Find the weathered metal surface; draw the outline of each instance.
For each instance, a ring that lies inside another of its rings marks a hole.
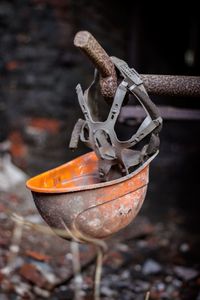
[[[128,225],[135,217],[140,209],[144,200],[148,183],[148,179],[149,161],[135,172],[119,179],[103,183],[99,181],[98,174],[98,160],[93,151],[68,163],[30,179],[27,183],[27,187],[32,191],[35,203],[40,213],[46,222],[54,229],[66,229],[64,223],[70,232],[81,241],[88,238],[105,238],[109,236]]]
[[[100,83],[102,95],[106,97],[113,97],[116,91],[117,87],[117,79],[115,69],[113,64],[110,58],[105,51],[99,44],[96,40],[89,32],[85,31],[81,31],[77,33],[74,42],[75,46],[81,49],[90,59],[101,74]],[[149,94],[160,95],[175,96],[196,97],[200,97],[200,77],[194,76],[182,76],[160,75],[141,75],[141,79],[143,80],[145,88]]]
[[[108,55],[105,51],[96,40],[89,32],[85,31],[81,31],[76,34],[76,35],[74,39],[74,45],[84,52],[94,64],[97,68],[101,74],[100,83],[102,94],[102,95],[106,97],[111,98],[113,97],[117,88],[117,78],[114,65],[113,64]]]
[[[161,75],[141,75],[141,77],[146,88],[148,93],[158,95],[174,96],[179,97],[177,96],[188,97],[200,97],[200,77],[194,76],[183,76]]]

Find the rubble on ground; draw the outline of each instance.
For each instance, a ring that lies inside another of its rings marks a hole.
[[[200,275],[198,238],[192,233],[188,234],[184,228],[184,217],[182,225],[169,218],[158,223],[152,223],[147,217],[138,216],[135,221],[124,230],[120,232],[111,239],[107,241],[109,249],[104,259],[103,271],[101,285],[101,299],[144,300],[146,293],[150,291],[150,300],[172,300],[200,300]],[[72,264],[72,255],[70,251],[70,242],[59,238],[45,226],[35,207],[28,204],[26,200],[12,193],[0,193],[0,299],[4,300],[15,299],[73,299],[74,291],[74,279]],[[82,271],[82,299],[92,299],[94,263],[96,253],[95,246],[80,244],[80,252]],[[23,220],[34,223],[35,227],[31,228],[25,223],[22,229],[21,237],[18,242],[13,236],[16,222],[11,212],[23,216]],[[48,230],[37,230],[37,225],[42,225]]]

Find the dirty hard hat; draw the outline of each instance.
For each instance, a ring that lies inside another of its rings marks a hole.
[[[162,124],[162,120],[156,107],[149,97],[138,74],[134,69],[130,69],[126,63],[115,57],[111,57],[112,61],[118,73],[118,86],[112,103],[109,108],[107,119],[102,120],[94,106],[98,89],[99,75],[96,70],[93,83],[84,93],[79,84],[77,88],[78,100],[85,119],[79,119],[74,128],[69,148],[76,149],[79,139],[94,150],[67,163],[28,180],[27,186],[32,192],[35,203],[40,213],[44,219],[53,229],[66,230],[71,237],[81,242],[91,239],[101,239],[106,238],[128,225],[134,219],[141,207],[144,200],[148,184],[149,164],[158,153],[159,143],[159,134]],[[146,117],[138,129],[128,141],[120,141],[115,131],[115,125],[122,106],[128,94],[134,94],[147,113]],[[143,141],[141,148],[134,148]],[[61,232],[59,236],[66,237]]]

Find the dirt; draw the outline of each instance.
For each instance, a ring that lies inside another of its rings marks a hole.
[[[174,211],[158,222],[151,222],[148,216],[139,215],[133,223],[107,241],[108,250],[104,258],[101,285],[101,299],[140,300],[145,299],[145,295],[150,292],[149,299],[200,300],[200,288],[199,239],[197,235],[185,229],[185,217]],[[44,223],[32,203],[31,197],[21,188],[20,193],[0,193],[0,300],[21,299],[74,299],[75,284],[74,279],[70,242],[56,236]],[[82,299],[93,299],[93,284],[96,250],[94,246],[81,244],[79,247],[80,251],[80,260],[82,268],[81,277],[81,291]],[[18,220],[26,221],[23,225]],[[34,226],[29,225],[34,222]]]

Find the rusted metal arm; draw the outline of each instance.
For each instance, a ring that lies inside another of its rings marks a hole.
[[[193,97],[200,97],[200,77],[194,76],[184,76],[162,75],[143,75],[142,73],[141,78],[142,80],[146,89],[149,94],[160,95],[172,96]]]
[[[116,74],[114,65],[111,60],[107,53],[105,51],[97,41],[89,32],[85,31],[81,31],[76,34],[76,35],[74,39],[74,45],[84,52],[92,62],[99,71],[101,76],[100,81],[101,91],[104,97],[112,98],[113,97],[117,88],[117,76]]]
[[[114,66],[109,56],[96,40],[89,32],[85,31],[81,31],[76,34],[74,41],[74,45],[84,52],[93,63],[99,71],[101,75],[100,81],[101,91],[103,95],[108,98],[112,98],[114,96],[117,86],[117,78]],[[200,97],[200,77],[190,76],[183,76],[161,75],[146,75],[142,74],[141,78],[148,93],[156,95],[178,96],[193,97]]]

